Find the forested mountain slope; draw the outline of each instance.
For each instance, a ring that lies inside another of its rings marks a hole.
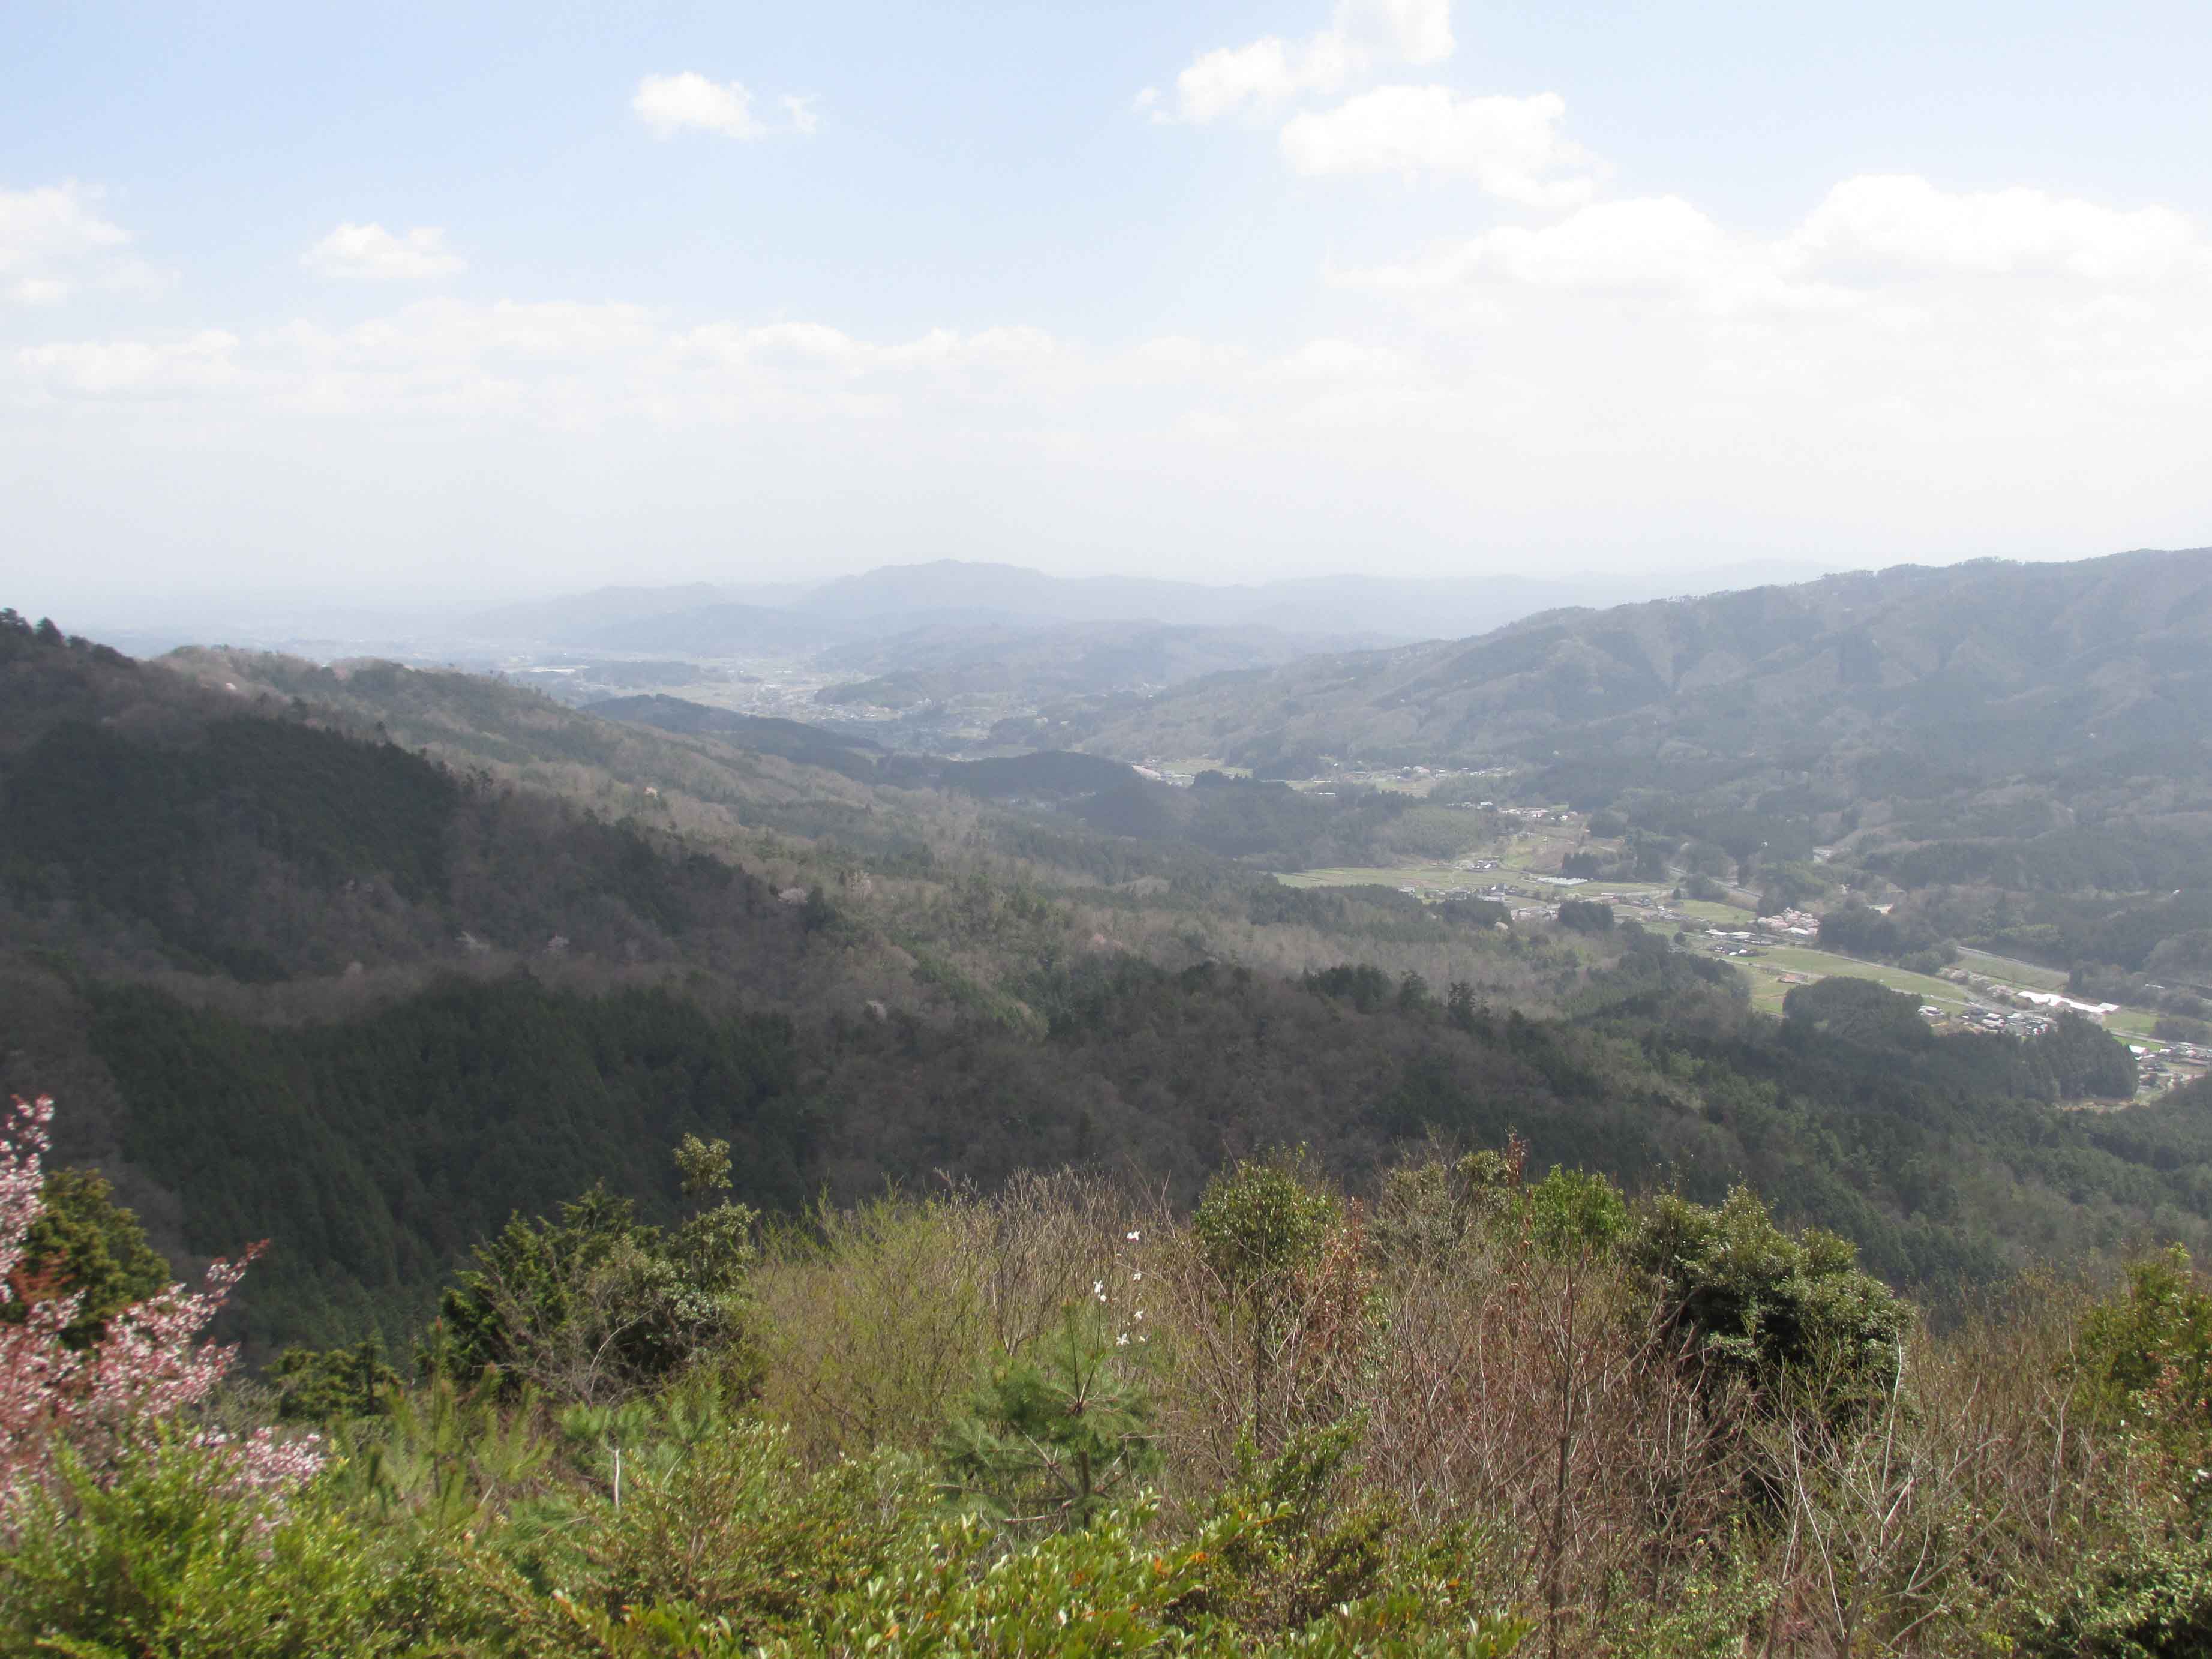
[[[1112,756],[1214,755],[1272,777],[1334,776],[1377,765],[1482,766],[1484,777],[1454,781],[1452,800],[1565,805],[1592,816],[1588,874],[1720,875],[1782,904],[1902,901],[1895,918],[1831,917],[1838,949],[1894,960],[1964,943],[2074,973],[2077,989],[2200,1015],[2212,961],[2212,551],[2142,552],[2064,564],[1977,563],[1831,577],[1812,584],[1537,617],[1474,640],[1324,659],[1200,684],[1146,702],[1061,710],[1054,740]]]
[[[1844,787],[1865,770],[1912,766],[1976,777],[2106,763],[2180,746],[2188,772],[2203,770],[2195,734],[2212,708],[2212,550],[2132,553],[2067,564],[1974,563],[1834,576],[1807,584],[1534,617],[1472,640],[1328,658],[1171,694],[1100,724],[1087,745],[1115,753],[1206,753],[1263,766],[1325,753],[1381,760],[1549,759],[1555,746],[1590,769],[1610,769],[1623,784],[1753,765],[1794,772]]]
[[[669,733],[718,738],[741,750],[779,757],[799,765],[819,767],[863,781],[872,779],[882,746],[864,735],[836,731],[796,720],[740,714],[660,693],[603,700],[584,705],[593,718],[651,727]]]
[[[18,939],[44,939],[91,962],[220,974],[247,982],[462,958],[490,951],[575,951],[635,962],[689,954],[740,977],[776,975],[799,926],[762,884],[635,818],[611,819],[547,795],[462,774],[295,700],[279,702],[99,652],[22,642],[11,634],[0,664],[0,866]]]
[[[865,809],[873,804],[866,789],[784,757],[781,745],[749,745],[681,720],[659,726],[599,716],[568,708],[503,679],[453,671],[425,670],[377,660],[323,665],[278,653],[192,647],[169,654],[148,667],[182,675],[240,703],[262,700],[312,708],[318,717],[428,753],[448,765],[539,787],[622,813],[641,810],[647,787],[755,817],[791,807]]]
[[[516,1208],[544,1207],[599,1182],[662,1218],[678,1204],[663,1150],[687,1133],[732,1141],[740,1198],[772,1213],[948,1180],[995,1185],[1026,1170],[1073,1165],[1120,1172],[1187,1204],[1224,1159],[1295,1143],[1358,1188],[1428,1137],[1494,1146],[1517,1130],[1540,1167],[1560,1163],[1716,1201],[1738,1182],[1857,1241],[1877,1272],[1942,1293],[2036,1258],[2165,1236],[2204,1244],[2212,1158],[2195,1109],[2160,1105],[2096,1115],[2057,1110],[2053,1097],[2081,1087],[2063,1043],[1997,1050],[1971,1036],[1905,1050],[1864,1030],[1828,1033],[1811,1017],[1783,1025],[1742,1010],[1723,975],[1654,942],[1590,979],[1573,1014],[1535,1021],[1347,968],[1297,983],[1237,970],[1092,963],[1042,977],[1030,988],[1047,1029],[1024,1033],[992,1021],[768,1018],[676,985],[612,992],[547,973],[432,981],[410,995],[295,1024],[195,1006],[147,985],[82,988],[84,1053],[117,1091],[122,1155],[174,1194],[187,1249],[210,1255],[250,1237],[278,1242],[246,1303],[243,1334],[259,1341],[336,1340],[371,1325],[396,1338],[420,1319],[459,1252]]]
[[[1201,851],[1102,833],[1066,811],[1026,818],[945,788],[896,788],[574,714],[491,682],[207,656],[178,672],[9,623],[0,637],[0,1069],[9,1087],[68,1096],[77,1138],[64,1154],[107,1167],[173,1255],[203,1255],[271,1238],[238,1316],[257,1345],[412,1328],[461,1249],[515,1208],[543,1212],[599,1180],[661,1216],[678,1202],[664,1148],[686,1133],[732,1141],[743,1199],[774,1212],[902,1183],[994,1182],[1063,1163],[1123,1172],[1186,1202],[1226,1158],[1297,1143],[1357,1185],[1432,1134],[1490,1146],[1517,1129],[1534,1156],[1714,1197],[1748,1180],[1795,1216],[1837,1226],[1897,1279],[1942,1283],[2055,1252],[2205,1233],[2212,1161],[2185,1109],[2067,1112],[2063,1101],[2133,1087],[2125,1051],[2093,1030],[2042,1041],[1929,1038],[1910,1013],[1814,1000],[1782,1023],[1749,1012],[1731,973],[1630,926],[1599,937],[1496,925],[1388,892],[1297,893]],[[788,823],[805,822],[810,788],[843,807],[810,832],[747,825],[753,779],[790,791]],[[424,732],[464,770],[375,735]]]

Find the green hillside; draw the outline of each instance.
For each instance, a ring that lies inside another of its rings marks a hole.
[[[744,745],[784,732],[669,732],[594,718],[489,679],[201,652],[150,665],[8,621],[0,643],[0,1081],[64,1103],[30,1297],[85,1286],[84,1341],[166,1253],[179,1267],[268,1241],[221,1322],[259,1380],[203,1402],[154,1464],[92,1445],[86,1486],[55,1488],[0,1571],[0,1633],[106,1644],[185,1620],[282,1650],[625,1654],[854,1651],[923,1623],[984,1651],[1056,1652],[1095,1627],[1094,1651],[1505,1654],[1537,1626],[1560,1652],[1729,1653],[1821,1585],[1793,1535],[1884,1537],[1857,1611],[1806,1624],[2057,1658],[2104,1630],[2191,1632],[2203,1537],[2187,1478],[2203,1462],[2204,1290],[2168,1245],[2212,1249],[2212,1149],[2203,1084],[2141,1101],[2130,1048],[2075,1018],[2031,1037],[1931,1030],[1912,999],[1846,974],[1787,989],[1778,1016],[1754,1009],[1733,965],[1584,900],[1546,920],[1372,885],[1290,886],[1262,868],[1289,850],[1383,855],[1427,813],[1485,823],[1401,789],[1316,793],[1216,772],[1176,789],[1091,755],[819,769]],[[1636,859],[1674,824],[1686,857],[1762,819],[1627,793],[1577,827],[1547,815],[1553,855]],[[226,1475],[225,1435],[330,1433],[345,1455],[287,1511]],[[1904,907],[1832,912],[1861,935],[1918,924]],[[1905,1565],[1945,1538],[1941,1597]]]
[[[1391,890],[1294,890],[1251,867],[1295,839],[1347,851],[1419,804],[1387,793],[1332,800],[1226,776],[1172,790],[1067,754],[850,778],[704,737],[618,726],[469,677],[190,653],[165,666],[16,631],[0,678],[12,720],[0,757],[11,994],[0,1027],[11,1085],[70,1079],[82,1097],[76,1154],[107,1163],[173,1249],[196,1255],[266,1235],[274,1249],[240,1328],[268,1345],[373,1322],[398,1341],[472,1237],[599,1181],[659,1215],[674,1201],[658,1148],[689,1133],[738,1145],[743,1196],[770,1212],[938,1176],[992,1185],[1063,1164],[1130,1174],[1186,1202],[1226,1158],[1300,1143],[1356,1188],[1430,1136],[1482,1146],[1518,1133],[1536,1158],[1716,1199],[1747,1180],[1793,1217],[1836,1227],[1900,1284],[1985,1279],[2041,1255],[2204,1233],[2203,1166],[2164,1104],[2082,1115],[2067,1103],[2133,1091],[2125,1050],[2091,1032],[2103,1070],[2058,1045],[1964,1036],[1909,1048],[1752,1012],[1732,971],[1632,925],[1595,934],[1500,921],[1495,904],[1427,904]],[[431,738],[415,753],[378,733]]]
[[[2032,566],[1989,560],[1938,568],[1905,567],[1788,586],[1536,617],[1474,640],[1314,659],[1169,695],[1098,724],[1092,744],[1116,753],[1212,753],[1254,764],[1325,753],[1387,762],[1542,758],[1562,733],[1575,745],[1559,758],[1612,788],[1778,770],[1814,773],[1820,782],[1908,781],[1899,765],[1963,781],[2113,764],[2187,738],[2212,702],[2203,647],[2212,637],[2212,549]]]

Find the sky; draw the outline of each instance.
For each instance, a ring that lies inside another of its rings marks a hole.
[[[1865,565],[2212,544],[2212,11],[2199,0],[1740,3],[1735,0],[1291,0],[1225,3],[313,6],[23,1],[0,15],[0,605],[123,621],[210,596],[477,601],[625,582],[787,580],[944,556],[1230,582],[1349,570],[1413,576],[1713,568],[1750,559]]]

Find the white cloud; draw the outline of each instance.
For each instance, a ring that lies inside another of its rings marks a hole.
[[[1593,157],[1559,134],[1565,106],[1559,94],[1468,97],[1441,86],[1391,86],[1362,94],[1328,111],[1303,112],[1286,124],[1279,138],[1285,156],[1296,170],[1310,174],[1393,172],[1409,175],[1431,173],[1470,177],[1489,193],[1524,205],[1543,208],[1571,207],[1588,199],[1595,189]]]
[[[342,223],[301,257],[302,265],[313,273],[328,278],[373,281],[410,281],[430,279],[458,273],[465,268],[465,262],[445,246],[443,229],[422,225],[396,234],[378,223]]]
[[[1354,273],[1349,281],[1379,289],[1415,292],[1487,280],[1554,289],[1633,290],[1692,290],[1709,286],[1740,265],[1744,256],[1717,224],[1690,204],[1676,196],[1626,200],[1587,206],[1556,224],[1539,228],[1503,226],[1407,263]]]
[[[1449,0],[1341,0],[1334,15],[1334,31],[1361,51],[1417,64],[1440,62],[1452,54],[1455,45],[1451,26]]]
[[[1912,175],[1862,175],[1837,185],[1790,240],[1785,253],[1800,267],[1849,273],[1915,272],[2052,275],[2095,281],[2155,280],[2206,254],[2203,240],[2185,216],[2160,206],[2123,211],[2026,187],[1976,193],[1951,193]]]
[[[1337,337],[1316,339],[1281,357],[1270,366],[1270,373],[1292,382],[1326,383],[1396,378],[1405,374],[1408,367],[1400,353],[1389,348],[1373,346]]]
[[[1339,0],[1328,27],[1298,43],[1271,35],[1237,47],[1218,49],[1201,54],[1176,76],[1174,118],[1201,125],[1246,109],[1266,111],[1306,93],[1334,93],[1352,76],[1380,64],[1426,64],[1447,58],[1454,50],[1449,0]],[[1139,107],[1156,109],[1161,101],[1156,90],[1139,94]]]
[[[1203,125],[1247,105],[1275,106],[1308,90],[1334,90],[1349,74],[1352,64],[1342,41],[1326,33],[1301,47],[1272,36],[1238,48],[1222,48],[1202,55],[1177,76],[1176,111],[1182,120]]]
[[[99,255],[129,241],[126,233],[94,210],[98,192],[73,182],[21,191],[0,190],[0,277],[13,278],[0,291],[22,305],[49,305],[66,299],[80,278],[99,270]]]
[[[1972,545],[2049,550],[2202,538],[2201,454],[2212,438],[2212,268],[2203,230],[2176,214],[2041,198],[2028,232],[2013,208],[1960,253],[1954,227],[1990,223],[1973,196],[1882,187],[1919,215],[1870,215],[1862,181],[1850,179],[1776,232],[1730,224],[1679,196],[1598,202],[1345,274],[1322,325],[1285,337],[1144,337],[1109,350],[1022,324],[875,337],[836,319],[686,316],[641,305],[421,298],[351,325],[91,337],[0,351],[0,456],[36,454],[94,504],[127,496],[173,513],[174,489],[97,490],[173,441],[179,475],[208,493],[195,532],[230,547],[241,511],[270,514],[271,546],[353,535],[377,558],[399,542],[436,546],[460,500],[535,560],[548,537],[575,540],[580,561],[664,531],[708,544],[742,510],[763,542],[895,558],[940,544],[1022,557],[1024,547],[1157,548],[1159,559],[1336,568],[1385,544],[1413,562],[1585,556],[1585,550],[1808,544],[1884,559]],[[374,514],[323,484],[326,470],[376,485]],[[289,446],[313,460],[291,495],[267,458]],[[419,495],[420,529],[389,501]]]
[[[2021,515],[2029,502],[2065,501],[2093,536],[2079,550],[2129,540],[2097,504],[2158,501],[2160,514],[2197,513],[2165,472],[2212,441],[2212,245],[2199,227],[2165,209],[2119,211],[2027,191],[1981,197],[1942,191],[1921,180],[1850,180],[1837,187],[1792,230],[1767,238],[1731,228],[1678,196],[1593,204],[1549,226],[1501,226],[1405,260],[1341,273],[1337,282],[1403,301],[1401,322],[1428,343],[1424,363],[1461,362],[1455,376],[1430,375],[1431,391],[1378,407],[1402,430],[1482,430],[1537,471],[1553,458],[1580,457],[1592,488],[1643,494],[1654,510],[1693,514],[1695,494],[1735,489],[1729,477],[1790,478],[1827,534],[1895,538],[1905,517],[1987,538],[1960,501],[2042,546],[2055,532]],[[1774,523],[1787,524],[1786,492],[1775,487]],[[2130,532],[2146,542],[2196,532]],[[1676,500],[1679,480],[1705,480]]]
[[[90,204],[97,193],[73,182],[26,191],[0,190],[0,273],[10,273],[71,260],[101,249],[122,245],[129,240],[124,231],[94,211]]]
[[[957,406],[1025,405],[1039,387],[1097,377],[1081,355],[1042,330],[1014,325],[964,332],[938,329],[903,340],[872,342],[815,321],[678,325],[649,307],[621,303],[478,301],[434,298],[342,328],[300,320],[245,339],[217,330],[185,337],[70,340],[17,351],[18,378],[41,396],[173,401],[181,392],[222,388],[250,392],[258,408],[292,415],[501,417],[567,430],[612,426],[710,427],[757,418],[882,417],[915,398]]]
[[[755,113],[753,94],[739,82],[718,82],[694,70],[671,75],[648,75],[641,80],[630,104],[634,113],[658,138],[667,139],[686,131],[705,131],[738,140],[757,140],[780,131],[804,137],[817,131],[818,120],[813,95],[784,95],[775,101],[785,114],[782,127],[773,126]]]
[[[1133,364],[1146,371],[1155,371],[1169,376],[1194,376],[1219,374],[1231,369],[1242,361],[1242,354],[1233,347],[1188,335],[1165,335],[1152,337],[1139,343],[1130,354]]]
[[[177,281],[175,270],[159,269],[139,258],[125,258],[104,262],[94,276],[94,284],[100,291],[147,296],[167,291]]]
[[[632,110],[659,138],[669,138],[682,130],[695,129],[738,139],[763,137],[769,129],[751,113],[751,94],[739,82],[716,82],[696,72],[687,71],[673,75],[644,76],[632,100]]]
[[[1917,177],[1871,176],[1842,182],[1790,234],[1770,241],[1730,232],[1683,198],[1667,196],[1593,204],[1547,227],[1501,226],[1405,261],[1341,273],[1341,284],[1417,296],[1488,287],[1670,296],[1716,313],[1769,308],[1829,311],[1856,306],[1895,319],[1947,295],[2006,295],[2015,305],[2025,278],[2060,284],[2047,303],[2059,308],[2110,287],[2212,277],[2212,244],[2186,217],[2162,207],[2122,211],[2025,189],[1978,195],[1946,192]]]
[[[206,330],[188,335],[159,339],[67,342],[22,349],[16,358],[27,378],[50,392],[103,398],[120,397],[155,398],[212,391],[238,384],[241,375],[234,359],[240,342],[236,336],[221,330]]]

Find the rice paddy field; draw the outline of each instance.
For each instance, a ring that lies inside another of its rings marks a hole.
[[[1671,884],[1599,881],[1577,889],[1552,889],[1538,884],[1526,842],[1504,852],[1499,869],[1477,872],[1462,869],[1457,862],[1410,863],[1389,866],[1328,867],[1277,875],[1285,885],[1303,887],[1378,885],[1433,894],[1456,888],[1483,888],[1501,881],[1528,896],[1522,902],[1571,896],[1617,898],[1669,893]],[[1956,1014],[1980,998],[1965,986],[1937,977],[1795,944],[1754,942],[1748,946],[1758,954],[1729,960],[1747,977],[1754,1006],[1778,1014],[1791,985],[1839,974],[1869,979]],[[2002,985],[2041,991],[2064,990],[2067,981],[2063,972],[1964,949],[1958,965]],[[1701,927],[1749,929],[1754,918],[1751,910],[1729,903],[1669,900],[1668,910]],[[2138,1042],[2149,1037],[2156,1016],[2141,1010],[2124,1009],[2106,1018],[2106,1025],[2114,1034]]]
[[[1440,891],[1452,888],[1486,885],[1502,872],[1470,872],[1460,870],[1451,862],[1430,862],[1391,866],[1326,867],[1292,872],[1279,872],[1275,878],[1288,887],[1310,887],[1382,885],[1395,889],[1411,886],[1427,891]]]

